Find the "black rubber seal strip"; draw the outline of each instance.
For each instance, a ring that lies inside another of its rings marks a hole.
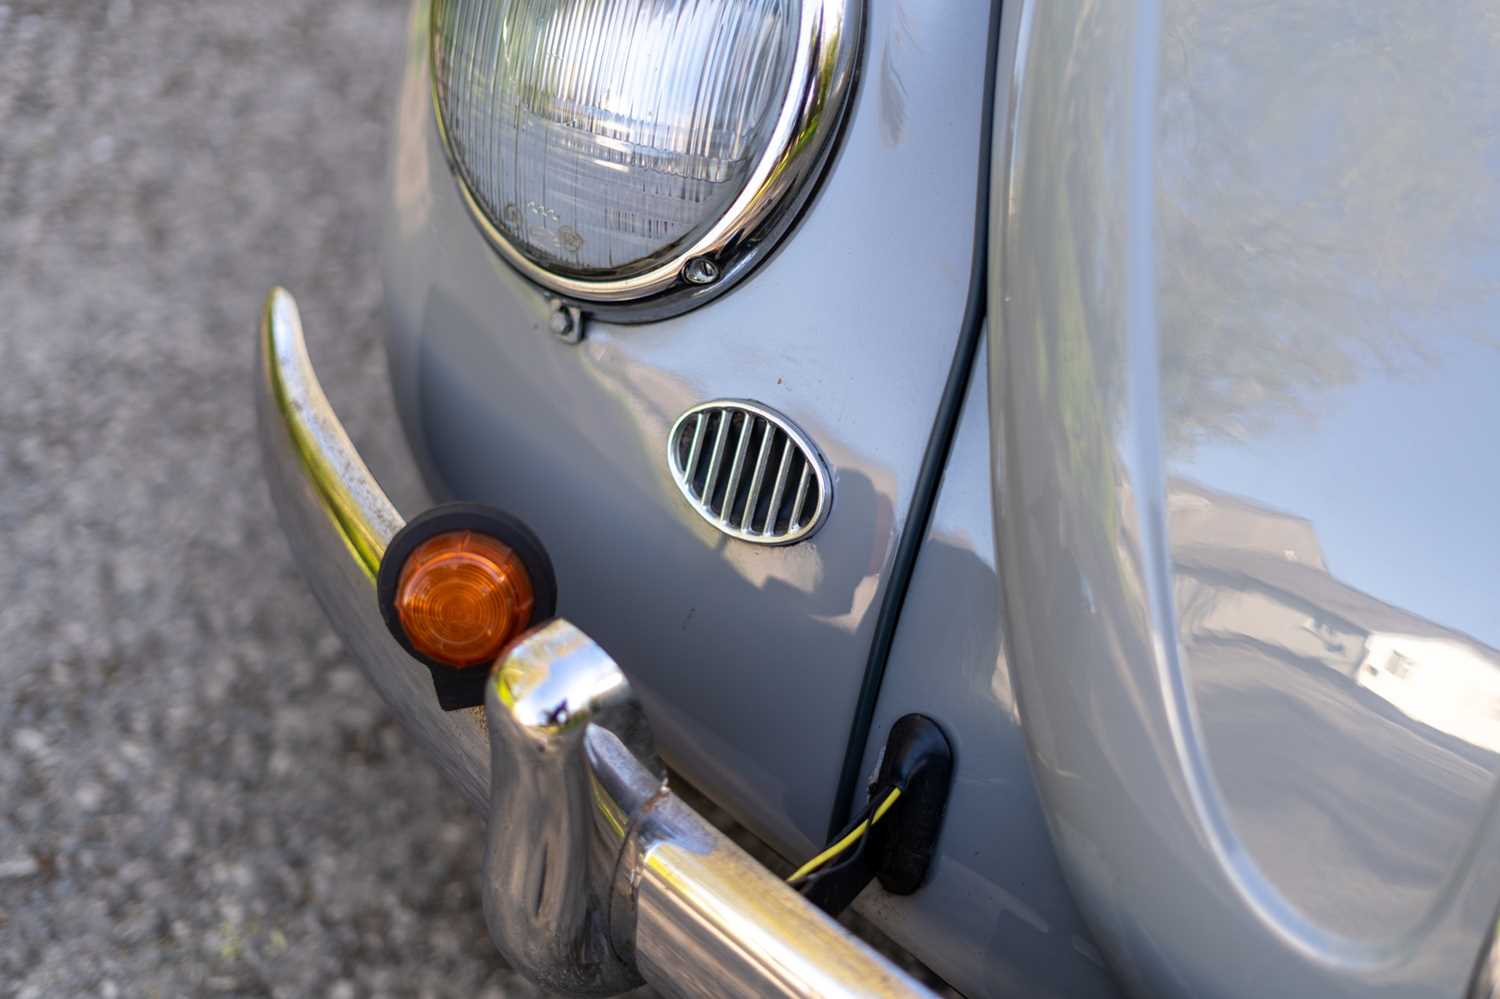
[[[997,0],[991,6],[985,74],[985,90],[980,127],[980,154],[973,255],[967,301],[958,342],[918,474],[913,497],[880,606],[879,615],[856,706],[828,828],[830,841],[848,822],[892,644],[909,588],[917,556],[925,539],[942,476],[947,463],[974,364],[987,307],[986,299],[992,128],[1002,3]]]
[[[537,536],[518,518],[485,505],[459,502],[439,505],[413,518],[391,539],[381,560],[375,588],[380,611],[389,631],[406,652],[429,668],[440,707],[452,711],[484,703],[484,688],[489,669],[481,665],[459,669],[432,659],[415,650],[405,633],[393,604],[401,571],[415,547],[438,534],[459,530],[470,530],[492,536],[516,552],[532,581],[534,607],[528,627],[553,617],[556,609],[557,589],[553,566]]]

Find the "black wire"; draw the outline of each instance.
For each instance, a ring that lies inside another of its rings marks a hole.
[[[793,887],[805,895],[817,884],[827,878],[833,877],[860,861],[865,851],[870,838],[868,833],[861,837],[838,859],[830,866],[826,866],[810,874]]]
[[[882,685],[899,620],[912,580],[915,564],[930,523],[943,470],[947,467],[965,395],[968,391],[986,311],[987,259],[991,145],[1002,3],[995,1],[990,12],[983,107],[978,126],[981,141],[969,290],[956,347],[935,418],[925,446],[911,502],[884,589],[847,743],[829,822],[831,830],[852,807]]]
[[[863,855],[875,824],[874,814],[894,790],[905,790],[898,784],[890,784],[871,789],[869,800],[863,809],[840,831],[829,839],[830,846],[851,833],[862,823],[868,821],[870,825],[861,836],[842,853],[832,858],[832,862],[810,873],[793,886],[800,892],[805,892],[809,887],[835,872],[845,869],[858,860]]]
[[[834,835],[829,837],[828,841],[824,848],[838,841],[852,832],[863,822],[873,818],[874,813],[878,808],[885,795],[875,795],[872,790],[872,795],[862,810],[850,820],[846,826]],[[890,793],[888,788],[886,794]]]

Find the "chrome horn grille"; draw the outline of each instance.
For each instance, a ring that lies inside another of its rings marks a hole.
[[[820,455],[807,437],[783,416],[755,402],[722,400],[697,405],[678,418],[669,436],[668,459],[678,487],[697,513],[717,529],[738,539],[759,544],[786,545],[805,539],[821,525],[831,505],[831,481]]]

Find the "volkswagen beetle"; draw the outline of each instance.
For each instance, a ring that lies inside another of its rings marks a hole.
[[[642,983],[682,995],[920,995],[927,987],[832,918],[850,907],[965,996],[1488,996],[1500,879],[1500,616],[1496,612],[1500,270],[1500,18],[1476,0],[1424,5],[1318,0],[415,0],[395,122],[382,241],[394,403],[437,507],[402,516],[363,465],[318,386],[291,295],[274,290],[262,318],[257,382],[266,473],[295,553],[335,629],[412,736],[486,819],[483,895],[491,939],[519,970],[564,993],[610,995]],[[755,861],[689,803],[706,799],[769,847]]]

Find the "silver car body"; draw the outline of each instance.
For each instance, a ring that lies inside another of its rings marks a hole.
[[[1064,869],[1114,970],[1141,989],[1227,995],[1461,995],[1500,900],[1500,848],[1492,807],[1500,748],[1500,658],[1494,582],[1500,538],[1490,524],[1495,496],[1500,259],[1495,249],[1500,157],[1497,21],[1485,4],[1175,3],[1035,4],[999,210],[991,289],[997,307],[995,480],[1014,673],[1032,758]]]
[[[545,297],[489,249],[453,185],[433,124],[424,3],[416,3],[398,112],[385,233],[390,355],[397,405],[434,491],[513,510],[544,538],[561,579],[560,608],[625,666],[669,763],[785,856],[808,856],[838,821],[848,772],[870,773],[893,719],[915,710],[940,720],[956,746],[956,778],[931,882],[910,898],[866,891],[862,911],[966,994],[1155,995],[1460,995],[1500,906],[1500,835],[1491,816],[1500,738],[1500,616],[1494,612],[1497,342],[1500,19],[1477,1],[1428,6],[1339,2],[1007,2],[996,21],[985,3],[871,2],[859,86],[836,154],[809,209],[771,257],[728,295],[676,318],[634,326],[591,321],[577,346],[549,334]],[[718,398],[756,399],[795,420],[829,459],[836,507],[814,538],[782,549],[748,545],[713,531],[680,496],[662,453],[673,420],[693,405]]]

